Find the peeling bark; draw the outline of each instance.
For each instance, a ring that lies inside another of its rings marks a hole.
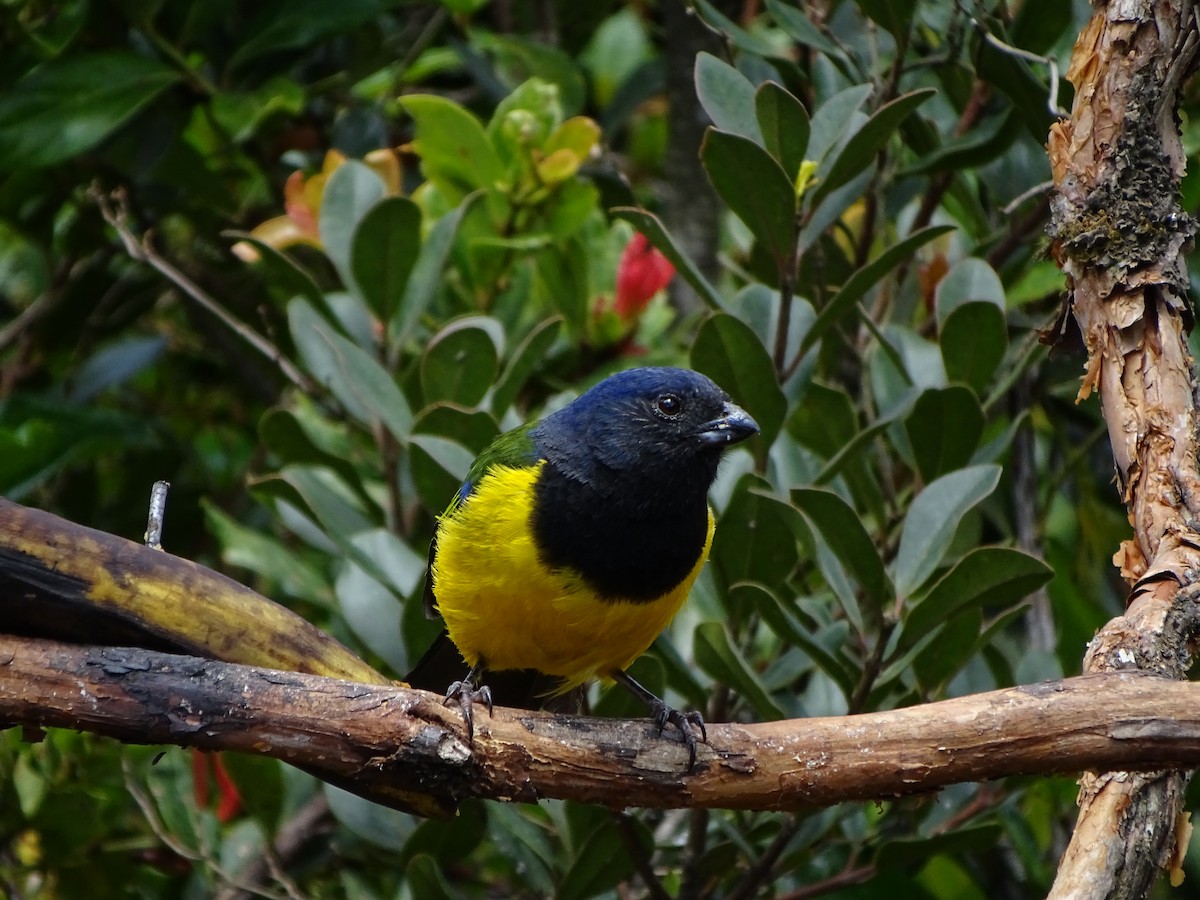
[[[1111,442],[1120,487],[1134,532],[1113,557],[1132,589],[1126,614],[1110,622],[1094,639],[1083,664],[1086,672],[1142,670],[1181,680],[1190,664],[1189,642],[1200,632],[1196,585],[1200,568],[1200,475],[1197,471],[1197,423],[1194,373],[1184,334],[1193,324],[1182,252],[1191,241],[1196,225],[1180,206],[1179,185],[1185,163],[1175,112],[1182,78],[1192,67],[1197,44],[1196,13],[1191,0],[1116,0],[1098,6],[1076,44],[1067,76],[1077,88],[1071,118],[1051,127],[1048,148],[1057,191],[1050,230],[1054,255],[1067,276],[1071,307],[1084,339],[1088,360],[1078,399],[1098,391]],[[1189,775],[1167,771],[1152,773],[1113,772],[1087,775],[1081,780],[1080,817],[1051,893],[1053,898],[1143,897],[1161,868],[1179,860],[1174,835]]]

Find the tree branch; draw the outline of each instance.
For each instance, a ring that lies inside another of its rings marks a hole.
[[[1185,163],[1176,120],[1179,85],[1194,61],[1197,39],[1193,0],[1100,3],[1076,44],[1067,76],[1077,88],[1071,119],[1052,126],[1048,147],[1057,193],[1052,203],[1053,252],[1067,277],[1074,312],[1089,353],[1080,399],[1098,389],[1134,537],[1123,544],[1115,560],[1132,586],[1128,611],[1097,634],[1085,660],[1085,671],[1144,670],[1181,679],[1190,663],[1189,642],[1200,629],[1195,583],[1200,572],[1200,475],[1197,471],[1197,418],[1193,395],[1194,376],[1184,334],[1192,322],[1182,250],[1192,239],[1194,223],[1181,208],[1178,189]],[[1188,777],[1181,773],[1087,775],[1081,782],[1080,817],[1051,893],[1053,898],[1144,896],[1160,868],[1174,860],[1176,826]]]
[[[956,783],[1027,774],[1068,773],[1090,768],[1162,768],[1200,763],[1200,686],[1138,674],[1112,673],[997,691],[899,710],[851,716],[761,723],[710,725],[693,774],[686,774],[687,750],[671,731],[661,737],[648,720],[600,719],[496,708],[494,717],[477,720],[474,747],[466,742],[460,713],[429,692],[222,663],[134,648],[88,647],[4,635],[0,640],[0,722],[81,729],[132,743],[157,743],[259,754],[283,760],[374,801],[407,809],[413,795],[428,798],[421,812],[447,815],[466,797],[529,802],[553,797],[618,807],[683,807],[789,810],[928,792]]]

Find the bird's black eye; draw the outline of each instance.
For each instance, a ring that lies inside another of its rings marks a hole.
[[[658,412],[664,416],[670,418],[677,418],[681,413],[684,405],[678,396],[671,394],[665,394],[658,397],[655,402],[655,407]]]

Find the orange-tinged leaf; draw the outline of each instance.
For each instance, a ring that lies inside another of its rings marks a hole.
[[[330,149],[326,154],[323,161],[321,174],[326,176],[330,174],[345,162],[347,158],[343,153],[334,149]]]
[[[262,242],[276,249],[280,249],[299,244],[305,244],[320,248],[320,243],[315,233],[311,233],[301,229],[293,219],[287,216],[279,216],[263,222],[251,230],[250,234]],[[242,260],[248,262],[257,262],[260,257],[259,251],[249,242],[241,241],[233,246],[232,251]]]
[[[398,156],[395,151],[389,148],[373,150],[365,155],[363,160],[365,164],[379,175],[384,182],[389,196],[401,194],[402,185],[402,167]]]

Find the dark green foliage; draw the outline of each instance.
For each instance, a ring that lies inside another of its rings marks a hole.
[[[815,7],[783,0],[742,7],[699,1],[695,11],[723,40],[695,59],[695,97],[663,95],[663,34],[656,5],[453,2],[105,2],[13,5],[0,67],[0,482],[5,495],[135,538],[151,480],[170,479],[167,549],[223,568],[304,613],[386,671],[402,674],[438,630],[421,612],[422,576],[431,529],[479,452],[497,433],[559,406],[614,369],[640,364],[689,365],[717,381],[760,422],[763,435],[730,453],[712,495],[719,525],[710,561],[684,613],[632,672],[652,690],[705,708],[710,720],[751,721],[893,708],[1077,671],[1085,640],[1120,606],[1121,585],[1108,560],[1127,531],[1095,402],[1075,406],[1079,359],[1047,357],[1035,337],[1057,309],[1061,279],[1042,255],[1043,195],[1014,201],[1046,179],[1047,71],[984,40],[978,29],[1064,64],[1080,23],[1070,4],[965,7],[949,0],[857,0]],[[1044,894],[1073,808],[1073,785],[1061,778],[956,786],[936,798],[847,805],[800,814],[616,812],[568,804],[468,804],[454,822],[421,822],[318,784],[297,771],[258,759],[228,761],[246,808],[229,822],[195,798],[188,754],[129,748],[59,730],[39,744],[0,731],[0,891],[22,896],[210,896],[318,794],[329,802],[332,839],[283,865],[305,895],[317,897],[641,896],[647,876],[670,896],[1000,897]],[[675,174],[663,165],[670,115],[707,115],[712,125],[697,153],[723,208],[719,263],[693,258],[695,239],[664,221]],[[684,314],[658,293],[629,315],[617,308],[617,271],[635,229],[663,253],[699,301]],[[256,347],[185,296],[192,288],[134,260],[88,191],[125,191],[121,222],[266,347]],[[1032,636],[1026,611],[1048,601],[1060,643],[1049,647]],[[640,716],[621,695],[595,691],[594,712]]]

